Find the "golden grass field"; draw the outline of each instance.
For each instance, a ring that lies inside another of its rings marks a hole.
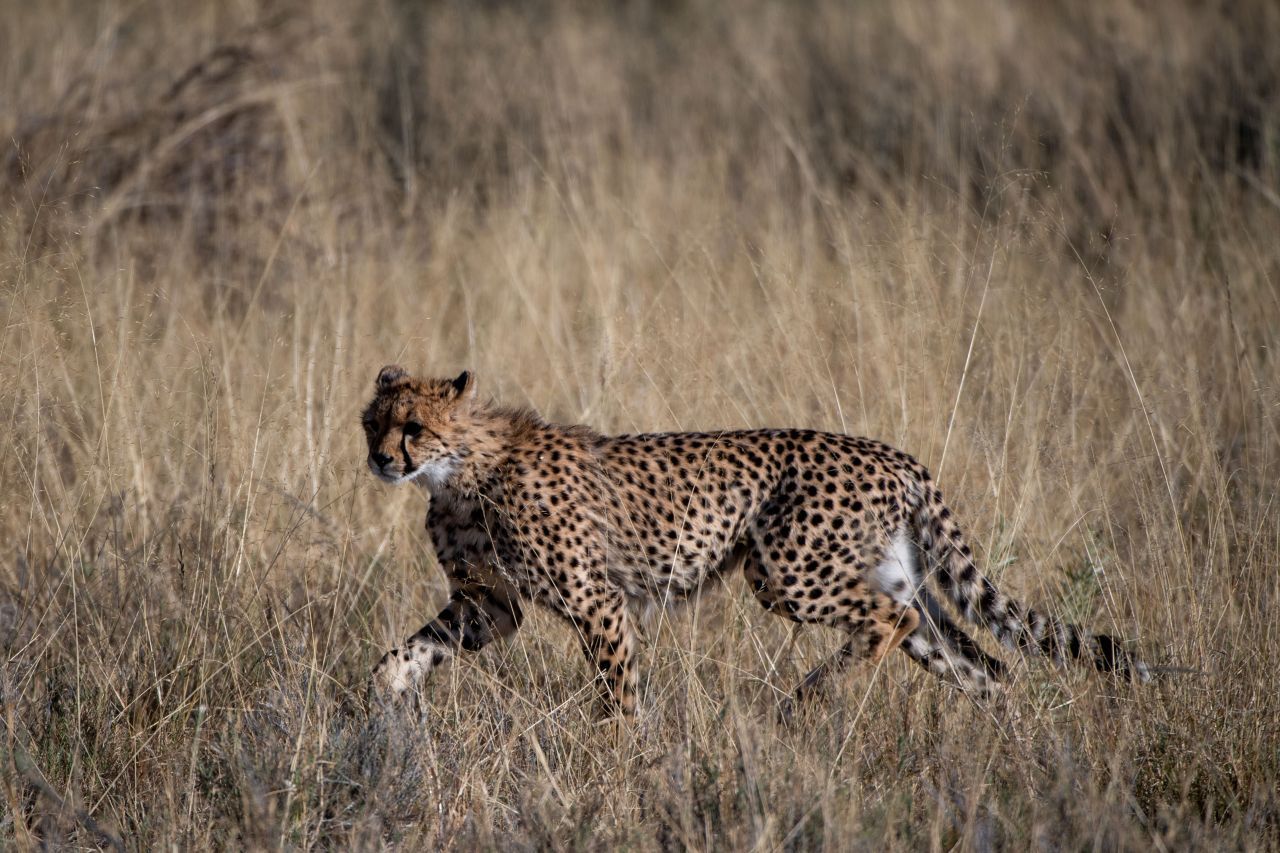
[[[1,846],[277,849],[1274,849],[1280,845],[1280,506],[1280,50],[1280,8],[1269,2],[902,2],[708,3],[120,2],[8,1],[0,15],[0,544]],[[1144,688],[1032,661],[1017,666],[1005,697],[981,706],[896,655],[877,671],[852,671],[789,728],[775,723],[775,700],[839,639],[765,614],[738,580],[663,619],[644,648],[639,724],[619,740],[597,723],[577,639],[555,619],[537,612],[511,641],[466,658],[431,682],[416,708],[370,708],[364,686],[380,654],[433,616],[445,592],[422,527],[424,493],[381,485],[368,474],[358,416],[379,366],[394,361],[433,375],[475,369],[483,395],[611,432],[797,425],[873,435],[905,448],[934,470],[989,572],[1007,592],[1133,642],[1153,664],[1187,668]]]

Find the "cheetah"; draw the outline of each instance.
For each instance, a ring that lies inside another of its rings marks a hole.
[[[990,630],[1005,646],[1062,663],[1070,659],[1143,682],[1150,678],[1148,667],[1125,651],[1116,639],[1054,618],[1005,596],[983,575],[929,472],[911,456],[878,440],[795,428],[606,436],[583,426],[551,425],[530,410],[505,408],[478,400],[472,372],[449,379],[416,378],[394,364],[377,373],[375,395],[362,414],[371,472],[388,484],[418,483],[430,494],[426,527],[451,591],[448,602],[430,622],[380,660],[373,681],[383,696],[402,695],[460,651],[473,652],[518,630],[526,604],[535,602],[563,617],[579,636],[608,715],[629,718],[636,712],[636,611],[647,604],[686,600],[711,580],[740,571],[763,608],[799,623],[822,623],[844,633],[840,649],[806,676],[783,705],[786,710],[852,661],[877,662],[897,647],[922,666],[981,698],[996,689],[1004,667],[963,632],[931,592],[929,581],[967,620]]]

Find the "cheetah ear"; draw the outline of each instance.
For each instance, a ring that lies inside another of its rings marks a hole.
[[[465,370],[456,377],[450,381],[448,390],[451,397],[458,399],[469,399],[474,397],[475,393],[475,385],[474,374]]]
[[[405,378],[409,375],[401,366],[392,364],[384,367],[379,371],[375,382],[375,386],[378,391],[386,391]]]

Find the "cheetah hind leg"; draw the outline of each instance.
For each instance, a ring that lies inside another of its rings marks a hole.
[[[854,660],[865,660],[877,666],[886,655],[898,647],[916,630],[920,623],[919,613],[912,607],[900,604],[887,596],[877,594],[874,601],[875,609],[865,618],[851,619],[844,623],[848,629],[849,638],[835,653],[809,672],[789,697],[780,702],[779,713],[780,721],[790,723],[798,705],[820,690],[828,678],[844,670]]]

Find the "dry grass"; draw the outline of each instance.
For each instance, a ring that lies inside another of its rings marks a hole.
[[[4,3],[0,33],[0,415],[0,618],[4,809],[0,839],[23,846],[659,848],[1275,848],[1280,817],[1280,631],[1268,610],[1280,601],[1280,394],[1275,346],[1280,314],[1280,14],[1271,2],[887,3],[424,4],[400,2],[130,4]],[[610,431],[794,424],[876,435],[911,450],[936,471],[990,570],[1008,590],[1137,641],[1152,660],[1200,669],[1144,689],[1036,665],[1021,667],[1006,701],[979,708],[902,660],[849,676],[795,728],[775,726],[772,700],[837,639],[814,628],[798,634],[758,609],[738,583],[668,620],[645,650],[641,724],[621,745],[593,725],[585,672],[570,632],[540,614],[511,642],[462,662],[432,684],[419,711],[366,713],[363,680],[383,649],[430,617],[443,591],[421,531],[422,495],[386,489],[366,474],[357,416],[378,366],[394,359],[430,373],[475,368],[486,393]]]

